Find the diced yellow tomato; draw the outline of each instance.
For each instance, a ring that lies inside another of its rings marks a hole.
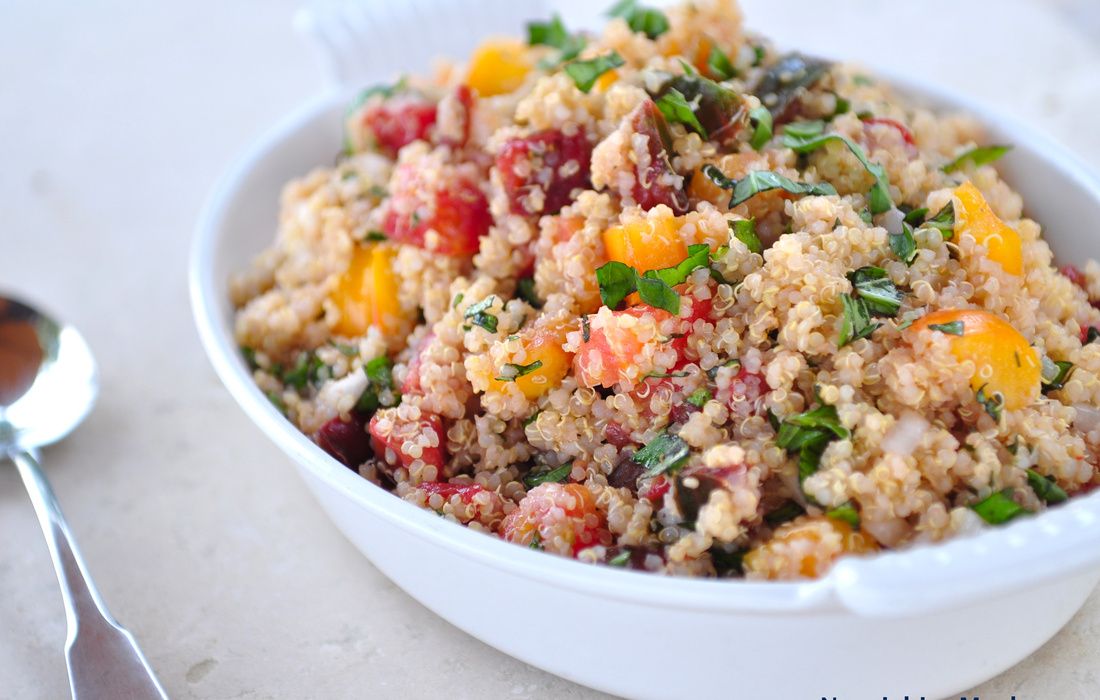
[[[506,384],[512,383],[529,399],[536,399],[559,385],[568,372],[573,356],[562,348],[564,338],[562,333],[550,330],[539,330],[522,340],[526,352],[523,366],[529,366],[537,362],[542,362],[537,368],[516,377],[510,381],[496,378],[507,375],[509,371],[515,371],[515,368],[496,367],[497,373],[490,383],[490,390],[503,392]]]
[[[872,553],[878,546],[858,530],[854,530],[846,522],[824,516],[802,516],[791,522],[781,525],[771,538],[747,552],[743,559],[744,570],[748,573],[771,579],[817,578],[825,574],[835,561],[843,555]]]
[[[476,49],[470,60],[466,83],[481,96],[485,97],[512,92],[521,86],[532,67],[527,47],[521,41],[508,39],[494,39],[486,42]]]
[[[410,314],[401,308],[398,299],[399,282],[391,266],[396,252],[393,246],[386,243],[355,247],[349,265],[330,298],[340,311],[340,316],[332,331],[338,335],[353,337],[363,335],[370,326],[374,326],[386,334],[395,334],[407,329],[411,320]]]
[[[978,243],[986,248],[988,258],[999,263],[1006,272],[1015,275],[1022,274],[1022,246],[1019,234],[1005,223],[994,213],[978,188],[968,181],[956,188],[954,194],[956,202],[954,232],[957,237],[963,233],[969,233]]]
[[[684,217],[667,217],[655,219],[639,220],[623,225],[610,227],[602,233],[609,260],[621,262],[631,266],[640,272],[670,267],[678,264],[687,257],[687,247],[679,232]]]
[[[595,86],[597,92],[606,92],[619,78],[618,72],[615,70],[609,70],[601,75],[596,81]]]
[[[943,327],[947,324],[961,324],[961,335],[950,334],[952,354],[961,361],[970,360],[975,364],[975,372],[971,379],[971,386],[976,392],[981,388],[988,397],[998,392],[1003,398],[1005,408],[1016,409],[1029,405],[1037,399],[1041,384],[1041,364],[1038,354],[1011,324],[997,316],[982,310],[967,309],[963,310],[943,310],[930,313],[917,320],[908,330],[912,333],[934,326]],[[954,331],[955,325],[945,326]]]

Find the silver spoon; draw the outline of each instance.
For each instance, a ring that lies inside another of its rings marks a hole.
[[[167,697],[131,634],[111,616],[92,581],[54,495],[37,461],[37,449],[60,440],[72,431],[90,411],[97,394],[97,369],[89,347],[74,328],[62,325],[22,302],[0,293],[0,458],[6,456],[14,461],[26,487],[47,541],[65,604],[67,624],[66,656],[72,697],[79,700],[143,700]]]

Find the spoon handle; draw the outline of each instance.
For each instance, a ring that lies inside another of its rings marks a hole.
[[[17,452],[11,455],[27,489],[47,541],[61,590],[66,612],[67,626],[66,654],[71,691],[74,700],[134,700],[163,699],[167,697],[132,635],[113,618],[100,596],[89,574],[52,490],[35,457],[27,452]]]

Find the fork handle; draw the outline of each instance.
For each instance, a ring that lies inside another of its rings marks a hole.
[[[132,635],[113,618],[100,596],[89,574],[52,490],[34,455],[24,451],[18,451],[11,455],[26,487],[46,539],[60,586],[67,619],[66,657],[73,700],[152,700],[168,698]]]

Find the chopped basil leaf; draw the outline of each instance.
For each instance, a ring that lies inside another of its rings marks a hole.
[[[836,438],[844,439],[850,437],[850,432],[841,423],[835,406],[824,404],[814,409],[798,414],[784,418],[780,426],[776,439],[777,446],[790,450],[798,449],[808,440],[812,438],[814,433],[830,434]]]
[[[535,532],[529,545],[529,548],[535,550],[543,550],[539,533]]]
[[[711,380],[715,380],[720,369],[724,367],[736,367],[740,368],[741,362],[737,359],[730,359],[707,370],[707,375]]]
[[[256,357],[256,351],[252,348],[244,346],[240,346],[240,352],[249,369],[254,371],[254,370],[258,369],[258,365]]]
[[[732,231],[734,237],[746,246],[751,253],[762,254],[763,250],[762,244],[755,230],[755,219],[728,221],[728,224]]]
[[[903,221],[908,224],[913,225],[921,223],[929,210],[925,207],[913,209],[905,214]],[[904,206],[899,206],[900,210],[904,211]]]
[[[572,463],[568,463],[555,468],[529,472],[523,478],[523,482],[528,490],[532,489],[537,486],[544,483],[560,483],[568,478],[572,470]]]
[[[472,325],[476,325],[491,333],[497,333],[498,320],[496,316],[486,312],[496,299],[495,295],[491,295],[481,301],[468,307],[464,314],[464,318],[468,319]]]
[[[1100,336],[1100,329],[1094,326],[1090,326],[1087,330],[1086,335],[1086,339],[1085,344],[1089,344],[1097,340]]]
[[[955,218],[954,205],[953,201],[949,201],[941,210],[921,224],[920,228],[934,228],[940,231],[944,240],[950,240],[953,236],[954,232]]]
[[[838,341],[838,347],[843,347],[855,340],[868,337],[882,325],[871,321],[867,304],[860,298],[844,293],[840,295],[842,303],[842,318]]]
[[[644,303],[678,315],[680,306],[680,296],[671,286],[683,283],[694,270],[709,266],[710,250],[708,244],[694,244],[688,247],[688,256],[676,266],[655,270],[648,270],[641,276],[632,267],[617,261],[612,261],[596,269],[596,273],[603,303],[613,310],[628,295],[636,291]]]
[[[681,123],[693,130],[705,139],[709,137],[707,132],[694,113],[692,104],[688,102],[683,94],[675,88],[671,88],[656,100],[657,107],[668,122],[673,123]]]
[[[629,562],[632,555],[630,550],[624,550],[608,560],[608,566],[625,567]]]
[[[802,183],[793,181],[777,173],[770,171],[750,171],[745,177],[735,181],[728,178],[714,165],[710,164],[703,167],[703,173],[715,183],[718,187],[733,191],[729,207],[735,207],[760,193],[778,188],[795,195],[812,195],[821,196],[838,194],[830,183]]]
[[[675,90],[680,94],[703,130],[698,133],[707,134],[712,140],[724,141],[736,131],[740,122],[737,117],[742,112],[742,102],[740,96],[732,90],[712,80],[703,77],[694,72],[679,75],[669,75],[655,86],[657,90],[649,92],[656,101]],[[674,116],[669,118],[675,122],[679,119]]]
[[[539,61],[539,68],[549,70],[566,61],[576,58],[586,45],[586,41],[582,35],[570,35],[565,28],[559,16],[555,14],[550,22],[542,23],[534,22],[527,25],[529,45],[544,45],[559,49],[559,54],[555,57],[549,57]]]
[[[589,316],[586,314],[581,317],[582,334],[582,338],[585,343],[589,342],[590,340],[591,333]]]
[[[354,406],[356,411],[367,414],[372,414],[381,406],[390,406],[398,404],[392,391],[393,387],[392,369],[393,363],[387,356],[381,356],[371,360],[364,365],[365,373],[368,379],[368,384]]]
[[[858,512],[851,502],[847,502],[835,508],[830,509],[825,512],[826,517],[845,522],[854,529],[860,528],[860,516]]]
[[[685,441],[673,434],[667,432],[659,435],[639,450],[632,456],[632,460],[646,469],[644,476],[651,477],[677,470],[687,461],[689,454],[689,447]]]
[[[771,114],[766,107],[760,106],[750,110],[748,114],[749,118],[754,130],[749,141],[751,147],[755,150],[759,151],[770,141],[773,135],[773,119]]]
[[[759,45],[752,46],[753,54],[753,60],[752,67],[757,67],[762,64],[766,56],[766,51],[764,47]]]
[[[872,314],[888,316],[895,316],[899,310],[902,299],[902,295],[881,267],[866,266],[849,273],[848,277],[852,284],[855,292],[862,300]]]
[[[504,382],[512,382],[521,377],[531,373],[541,368],[544,363],[540,360],[536,360],[528,365],[520,365],[511,363],[507,363],[503,366],[501,376],[498,376],[494,379]]]
[[[816,83],[832,67],[829,62],[804,56],[798,53],[791,53],[782,56],[765,70],[751,91],[768,107],[774,117],[779,121],[787,112],[789,107],[800,98],[804,90]],[[763,59],[764,53],[762,47],[755,47],[757,64]]]
[[[993,145],[982,147],[975,147],[964,152],[941,168],[943,172],[950,173],[959,169],[968,161],[977,167],[996,161],[1013,148],[1009,145]]]
[[[837,116],[848,113],[851,108],[851,102],[847,99],[839,95],[834,93],[836,105],[830,118],[834,118]]]
[[[265,394],[266,398],[275,406],[277,410],[285,416],[287,415],[287,407],[279,392],[271,391]]]
[[[392,388],[393,384],[392,375],[392,362],[388,357],[382,356],[373,359],[365,364],[365,372],[371,384],[381,388]]]
[[[1041,362],[1041,374],[1042,392],[1045,393],[1063,388],[1067,379],[1074,368],[1074,363],[1066,361],[1054,361],[1043,354]]]
[[[299,353],[295,366],[284,374],[281,378],[284,384],[300,393],[310,384],[317,384],[331,377],[331,370],[318,358],[313,351]]]
[[[1037,497],[1048,504],[1054,504],[1063,502],[1068,499],[1068,494],[1054,482],[1051,478],[1041,474],[1033,469],[1027,469],[1027,480]]]
[[[673,314],[679,314],[680,304],[679,294],[663,281],[657,278],[648,276],[649,272],[646,276],[637,276],[636,281],[638,294],[642,302],[654,307],[663,309]]]
[[[888,234],[888,242],[892,252],[902,261],[909,265],[915,260],[917,253],[917,247],[912,228],[909,224],[902,221],[902,232],[899,234]]]
[[[464,297],[463,293],[458,293],[455,297],[452,303],[452,309],[457,307],[460,304]]]
[[[388,240],[386,234],[380,231],[371,231],[366,234],[365,240],[369,242],[378,242]]]
[[[586,60],[573,60],[564,65],[564,70],[573,80],[577,88],[587,94],[603,74],[625,64],[624,60],[616,51],[612,52]]]
[[[873,218],[871,213],[869,209],[865,208],[859,212],[859,216],[862,221],[869,226],[873,224]]]
[[[637,4],[636,0],[621,0],[608,11],[608,16],[623,18],[631,29],[635,32],[645,33],[650,39],[655,39],[669,29],[669,22],[663,13],[656,9],[642,7]]]
[[[764,516],[765,523],[771,527],[775,528],[782,524],[790,521],[805,513],[805,509],[797,502],[793,500],[788,500]]]
[[[535,283],[533,277],[524,277],[519,280],[517,284],[517,296],[529,304],[536,309],[540,309],[544,303],[538,297],[535,290]]]
[[[893,205],[890,195],[889,184],[885,169],[882,165],[869,161],[863,149],[847,137],[837,133],[819,133],[812,135],[804,130],[796,129],[792,131],[792,127],[798,127],[797,123],[784,127],[783,145],[800,154],[808,153],[821,147],[831,141],[838,141],[844,144],[863,166],[875,179],[875,184],[871,189],[868,196],[868,204],[873,215],[888,211]]]
[[[349,344],[345,344],[336,342],[332,342],[333,347],[346,357],[355,357],[359,355],[359,350],[357,346]]]
[[[961,336],[964,334],[965,327],[964,322],[960,320],[961,321],[954,321],[941,324],[929,324],[929,329],[952,335]]]
[[[688,256],[676,266],[646,272],[644,276],[659,279],[670,287],[685,282],[692,272],[697,269],[708,266],[710,258],[710,250],[709,245],[703,243],[688,245]]]
[[[650,378],[662,379],[667,378],[681,378],[689,376],[690,372],[686,371],[681,371],[679,372],[666,372],[668,373],[650,372],[643,376],[647,379]]]
[[[686,398],[686,402],[701,409],[712,397],[712,394],[710,390],[706,388],[700,388]]]
[[[795,122],[785,125],[783,133],[785,142],[788,138],[800,141],[812,139],[823,134],[825,127],[825,122],[822,120],[812,120],[808,121]]]
[[[976,401],[981,405],[988,415],[996,421],[1000,420],[1004,407],[1004,396],[999,392],[994,392],[987,394],[985,390],[987,385],[983,385],[976,391]]]
[[[636,283],[637,273],[633,268],[619,261],[611,261],[596,269],[596,274],[602,302],[606,306],[611,309],[615,309],[626,296],[636,291]]]
[[[715,45],[712,47],[707,60],[707,67],[711,74],[720,80],[728,80],[736,76],[737,72],[727,55]]]
[[[970,508],[978,514],[987,524],[996,525],[1005,523],[1019,516],[1031,512],[1015,502],[1012,497],[1012,489],[1006,489],[991,494],[982,500],[970,505]]]

